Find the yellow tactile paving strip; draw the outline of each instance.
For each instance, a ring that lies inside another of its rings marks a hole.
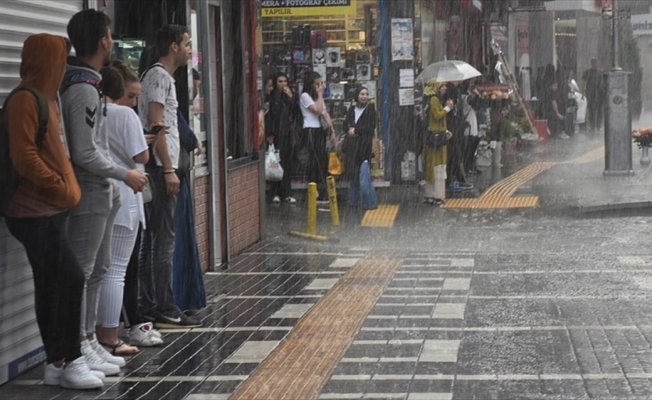
[[[399,210],[399,205],[393,204],[380,204],[377,209],[373,210],[366,211],[361,223],[361,226],[366,227],[392,227],[393,225]]]
[[[317,399],[321,391],[378,299],[385,289],[403,261],[395,259],[363,259],[357,262],[347,274],[314,306],[300,320],[288,336],[235,391],[229,399]]]
[[[580,164],[592,162],[604,156],[604,147],[600,147],[572,160],[563,162],[536,162],[522,169],[509,177],[498,182],[485,191],[480,197],[471,199],[462,198],[446,200],[445,208],[480,209],[523,208],[530,208],[538,205],[538,197],[534,196],[522,197],[511,197],[519,187],[543,172],[558,164]]]

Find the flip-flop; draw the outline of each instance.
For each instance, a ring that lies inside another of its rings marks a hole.
[[[137,347],[131,346],[120,339],[116,345],[107,343],[99,342],[99,344],[105,347],[112,355],[117,356],[124,356],[133,355],[139,353],[139,349]],[[123,346],[130,347],[135,350],[127,351],[118,351],[118,347],[119,348]]]

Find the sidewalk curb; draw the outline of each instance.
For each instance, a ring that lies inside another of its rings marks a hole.
[[[632,202],[610,203],[588,206],[580,206],[571,212],[576,216],[585,216],[597,213],[615,213],[621,211],[652,211],[652,201],[636,201]]]

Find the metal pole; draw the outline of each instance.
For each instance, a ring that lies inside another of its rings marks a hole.
[[[612,5],[612,32],[613,36],[612,45],[612,66],[613,70],[620,70],[619,63],[619,27],[618,6],[619,0],[613,0]]]

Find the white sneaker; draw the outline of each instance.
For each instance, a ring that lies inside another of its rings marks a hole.
[[[289,196],[285,198],[285,202],[289,203],[290,204],[296,204],[296,199],[290,196]]]
[[[147,322],[142,325],[144,325],[149,327],[150,334],[156,337],[161,338],[162,338],[162,334],[157,330],[154,328],[154,324],[151,322]]]
[[[89,341],[91,348],[102,358],[107,362],[113,364],[117,365],[119,367],[123,367],[127,364],[124,358],[119,356],[115,356],[108,352],[96,339],[91,340],[93,341]]]
[[[82,356],[69,363],[65,364],[60,375],[60,385],[65,388],[76,389],[93,389],[102,388],[104,384],[102,380],[97,377],[90,369],[84,357]]]
[[[83,340],[81,343],[81,353],[85,358],[87,363],[91,370],[101,371],[107,376],[118,375],[120,371],[120,367],[114,364],[109,363],[94,351],[90,344],[88,340]]]
[[[570,135],[569,137],[566,133],[561,133],[560,136],[560,138],[564,139],[562,140],[566,140],[570,139]]]
[[[272,200],[273,203],[277,204],[281,202],[281,200],[279,196],[274,196]]]
[[[44,385],[53,386],[59,386],[61,379],[61,375],[63,371],[63,366],[58,367],[52,363],[46,365],[45,369],[44,378]],[[99,379],[103,381],[106,377],[104,373],[100,371],[91,371],[91,373]]]
[[[162,345],[163,343],[160,332],[156,331],[151,323],[145,323],[134,326],[129,333],[129,343],[132,345],[147,347]]]

